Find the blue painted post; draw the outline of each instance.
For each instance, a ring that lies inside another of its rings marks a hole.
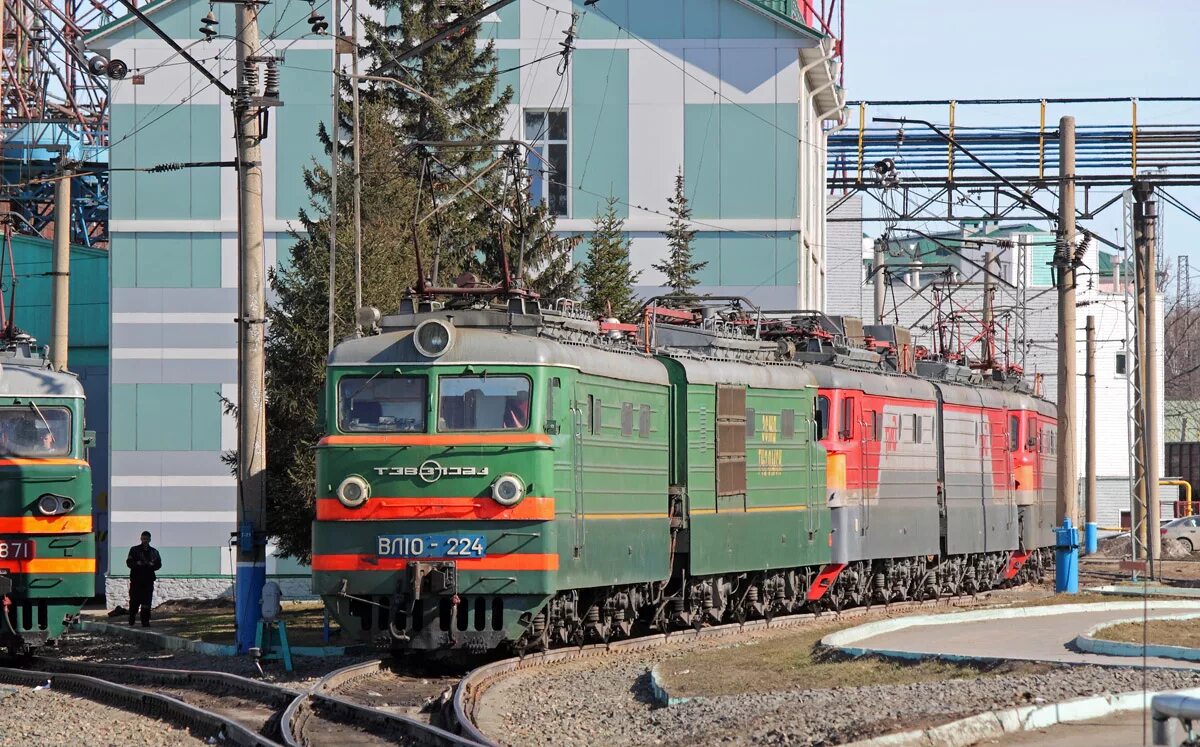
[[[258,624],[261,618],[262,592],[265,582],[266,571],[265,562],[258,561],[256,543],[260,541],[255,534],[253,524],[247,521],[239,525],[238,542],[238,557],[236,569],[236,595],[235,599],[236,641],[238,653],[247,653],[254,647]]]
[[[1064,518],[1062,525],[1055,530],[1056,538],[1056,593],[1078,594],[1078,574],[1079,540],[1078,531],[1072,524],[1069,518]]]
[[[1087,522],[1085,525],[1085,554],[1095,554],[1098,550],[1098,525],[1094,522]]]

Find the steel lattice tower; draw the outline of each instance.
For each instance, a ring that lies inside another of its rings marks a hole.
[[[108,130],[108,78],[91,74],[83,45],[84,35],[116,17],[114,0],[3,0],[3,66],[0,70],[0,129],[3,133],[3,208],[15,232],[46,235],[51,219],[54,185],[45,179],[60,171],[65,158],[80,175],[72,181],[72,234],[74,242],[89,245],[105,243],[107,236],[108,187],[107,166]]]

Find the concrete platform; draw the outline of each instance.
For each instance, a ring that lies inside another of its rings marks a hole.
[[[894,628],[873,634],[868,626],[860,626],[865,636],[855,635],[852,629],[827,637],[839,639],[835,645],[859,653],[874,653],[911,658],[942,657],[956,659],[1018,659],[1070,664],[1089,664],[1111,666],[1142,666],[1143,658],[1079,652],[1071,644],[1077,636],[1098,624],[1140,616],[1142,603],[1106,604],[1050,606],[998,611],[992,616],[985,611],[923,617],[905,625],[903,620],[888,621]],[[1152,601],[1147,605],[1150,618],[1200,611],[1200,602]],[[1200,663],[1150,657],[1144,661],[1148,666],[1177,669],[1200,669]]]

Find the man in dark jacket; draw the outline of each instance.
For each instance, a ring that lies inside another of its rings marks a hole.
[[[134,625],[139,606],[141,610],[141,619],[143,627],[149,627],[154,583],[156,578],[155,572],[162,567],[161,557],[158,551],[150,545],[151,535],[147,530],[141,533],[141,543],[131,548],[127,557],[127,565],[130,570],[129,611],[129,625]]]

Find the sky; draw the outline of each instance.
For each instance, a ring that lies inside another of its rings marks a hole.
[[[1199,96],[1200,46],[1195,41],[1200,22],[1200,3],[1189,0],[940,0],[846,0],[845,91],[849,100],[884,100],[1002,98]],[[1172,207],[1161,204],[1163,250],[1169,258],[1185,252],[1191,264],[1194,288],[1200,286],[1200,224]],[[1038,125],[1038,105],[957,107],[956,125]],[[1066,114],[1075,115],[1078,124],[1129,125],[1131,114],[1129,103],[1049,106],[1047,126]],[[1200,124],[1200,102],[1168,103],[1141,102],[1138,109],[1139,123]],[[947,123],[947,109],[903,110],[875,107],[874,116],[922,116],[938,124]],[[1120,206],[1113,206],[1105,218],[1089,224],[1098,234],[1111,238],[1120,223]],[[1200,188],[1173,188],[1172,194],[1194,209],[1200,209]]]

